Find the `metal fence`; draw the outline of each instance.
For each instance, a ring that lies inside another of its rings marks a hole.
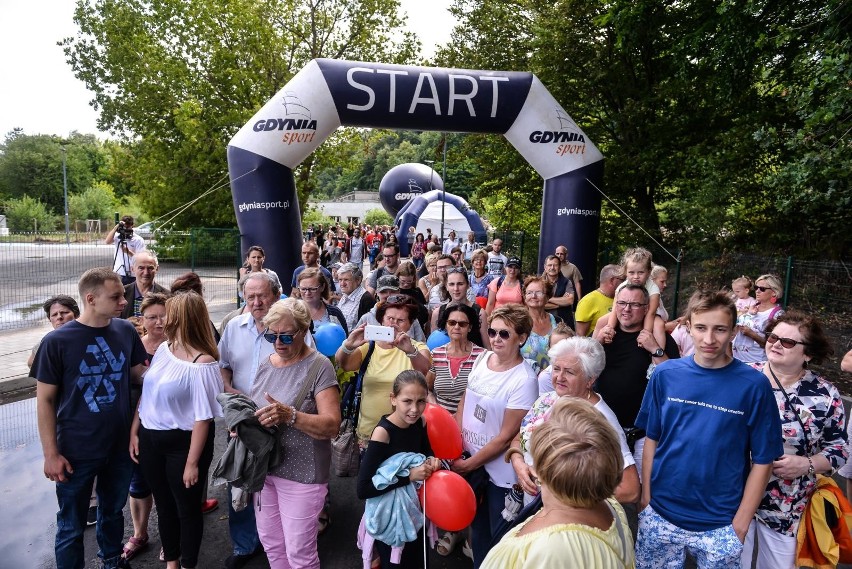
[[[67,294],[77,298],[77,283],[81,274],[91,267],[114,265],[115,246],[104,244],[104,234],[92,233],[70,233],[70,244],[66,245],[64,232],[33,234],[14,234],[0,237],[0,330],[23,328],[42,324],[46,321],[41,306],[44,301],[55,294]],[[241,263],[238,230],[227,230],[194,229],[188,232],[154,236],[148,246],[159,254],[160,268],[155,281],[168,288],[176,277],[190,270],[197,272],[204,283],[206,300],[211,312],[223,312],[236,307],[238,270]]]

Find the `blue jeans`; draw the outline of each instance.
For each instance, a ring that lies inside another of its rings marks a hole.
[[[489,551],[493,537],[503,521],[502,512],[505,506],[505,498],[511,489],[498,486],[489,481],[482,501],[478,506],[474,519],[471,525],[471,546],[473,554],[473,564],[475,569],[479,568]]]
[[[57,569],[83,569],[85,565],[83,534],[86,526],[87,511],[94,481],[97,476],[96,494],[98,501],[96,536],[99,548],[98,557],[102,559],[105,568],[110,569],[116,568],[122,553],[124,527],[123,508],[127,500],[129,486],[134,464],[125,450],[101,459],[69,460],[74,472],[67,476],[66,482],[56,483],[56,491],[59,508],[57,515],[57,527],[55,550]]]
[[[233,508],[232,502],[230,498],[231,492],[231,485],[227,484],[228,491],[229,527],[230,536],[233,544],[233,553],[236,555],[248,555],[254,552],[260,547],[260,543],[255,516],[253,494],[248,496],[248,505],[241,512],[236,512]]]

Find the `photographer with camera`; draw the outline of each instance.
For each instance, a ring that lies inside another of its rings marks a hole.
[[[132,259],[135,254],[146,248],[145,240],[133,233],[134,217],[127,215],[122,217],[115,226],[110,230],[105,239],[105,244],[115,244],[114,267],[114,272],[119,275],[123,284],[127,285],[135,281],[135,277],[131,274]]]

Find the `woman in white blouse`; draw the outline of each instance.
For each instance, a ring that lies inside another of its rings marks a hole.
[[[159,528],[167,569],[196,568],[203,531],[203,517],[199,507],[213,452],[213,418],[223,414],[215,397],[224,390],[217,361],[218,351],[209,322],[209,316],[203,298],[192,291],[176,295],[167,301],[165,333],[169,341],[160,345],[145,376],[142,395],[131,431],[130,453],[132,459],[141,465],[143,473],[153,492],[158,514]]]

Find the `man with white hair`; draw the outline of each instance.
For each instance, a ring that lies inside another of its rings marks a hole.
[[[127,303],[120,317],[126,319],[133,316],[141,316],[140,306],[146,293],[166,293],[170,292],[160,285],[154,282],[159,267],[155,252],[145,249],[133,255],[131,269],[136,281],[124,285],[124,297]]]

